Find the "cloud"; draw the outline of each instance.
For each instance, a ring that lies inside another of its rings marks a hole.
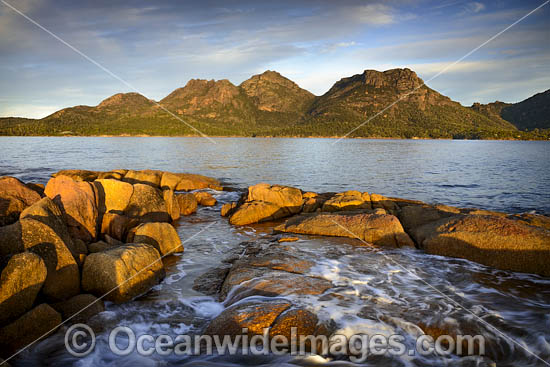
[[[464,13],[478,13],[482,11],[486,8],[484,4],[479,2],[470,2],[464,5]]]

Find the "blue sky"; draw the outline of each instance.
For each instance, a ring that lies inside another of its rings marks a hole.
[[[192,78],[227,79],[236,84],[268,69],[276,70],[317,95],[323,94],[339,79],[370,69],[384,70],[399,67],[412,68],[425,81],[545,1],[469,1],[451,0],[435,1],[413,0],[389,1],[329,0],[319,1],[287,0],[263,2],[259,1],[88,1],[4,0],[12,5],[132,85],[149,98],[159,100]],[[95,105],[112,94],[131,91],[127,86],[106,73],[0,2],[0,116],[43,117],[61,108],[76,105]],[[467,106],[477,101],[485,103],[497,100],[515,102],[550,88],[550,3],[463,61],[427,84],[433,88]]]

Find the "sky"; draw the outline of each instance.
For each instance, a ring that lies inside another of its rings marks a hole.
[[[361,73],[366,69],[383,70],[406,67],[412,69],[434,89],[467,106],[475,102],[489,103],[494,101],[517,102],[550,88],[550,4],[546,5],[458,63],[454,63],[545,1],[510,1],[410,0],[388,1],[343,0],[215,1],[130,1],[0,0],[0,116],[44,117],[62,108],[77,105],[95,105],[114,93],[135,91],[158,101],[191,79],[227,79],[236,84],[266,70],[275,70],[317,95],[323,95],[338,79]],[[81,55],[10,8],[6,2],[86,56]]]

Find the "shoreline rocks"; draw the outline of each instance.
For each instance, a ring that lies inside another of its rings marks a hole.
[[[156,171],[138,171],[118,170],[106,172],[79,170],[65,170],[54,174],[45,187],[37,184],[26,184],[12,177],[0,177],[0,357],[7,352],[14,352],[44,333],[55,328],[61,321],[71,318],[71,322],[83,322],[105,309],[102,301],[97,298],[106,295],[106,299],[118,303],[129,301],[146,293],[161,281],[165,274],[162,256],[185,251],[174,226],[180,215],[190,215],[196,211],[197,201],[194,193],[177,194],[173,190],[222,189],[219,181],[204,176]],[[210,194],[201,193],[205,205],[215,200]]]
[[[301,234],[358,238],[374,245],[401,247],[417,247],[427,253],[467,259],[500,269],[550,276],[550,218],[542,215],[526,214],[509,214],[472,208],[459,208],[442,205],[430,205],[419,201],[387,197],[373,193],[350,191],[339,193],[302,193],[298,188],[262,183],[250,187],[241,201],[224,204],[220,215],[229,217],[229,222],[234,225],[247,225],[291,217],[283,223],[276,226],[275,231]],[[300,197],[302,204],[298,205]]]

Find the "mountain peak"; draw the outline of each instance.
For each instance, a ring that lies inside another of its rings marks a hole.
[[[131,92],[129,93],[118,93],[112,96],[105,99],[98,104],[97,108],[101,109],[106,108],[126,107],[131,106],[135,107],[140,106],[150,106],[155,103],[142,95],[138,93]]]
[[[243,82],[240,86],[248,96],[252,98],[256,106],[262,111],[275,112],[289,112],[293,113],[302,112],[306,107],[315,97],[312,93],[299,87],[297,84],[275,71],[267,70],[261,74],[255,75]]]

